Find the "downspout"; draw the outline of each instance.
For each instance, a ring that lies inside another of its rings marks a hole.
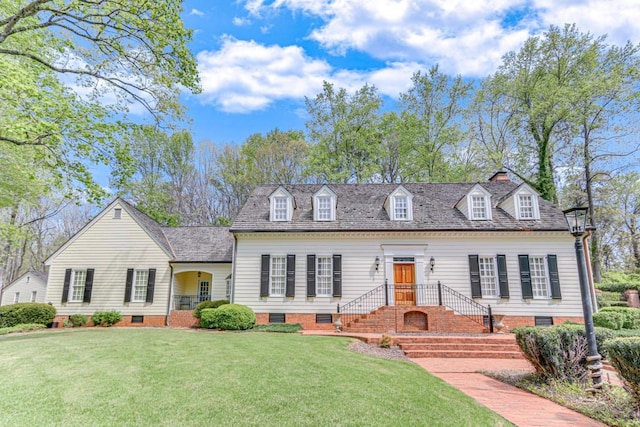
[[[237,244],[237,237],[234,232],[233,237],[234,237],[232,247],[232,269],[231,286],[230,299],[230,303],[234,303],[235,289],[236,267]]]
[[[590,255],[590,251],[587,240],[589,239],[594,229],[587,227],[586,232],[583,236],[583,246],[585,249],[584,251],[585,263],[587,267],[587,276],[589,281],[589,285],[591,301],[592,309],[593,313],[597,313],[598,309],[592,270]]]
[[[173,270],[173,266],[170,262],[170,283],[168,297],[167,311],[166,320],[166,326],[170,326],[170,314],[172,301],[173,291],[173,276],[174,278]]]

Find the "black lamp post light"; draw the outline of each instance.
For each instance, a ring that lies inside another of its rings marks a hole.
[[[593,381],[593,387],[587,390],[593,392],[597,391],[601,388],[602,380],[602,369],[601,356],[598,352],[593,321],[593,311],[591,303],[590,293],[585,258],[584,248],[582,238],[586,231],[587,211],[587,207],[576,207],[563,211],[571,234],[576,237],[575,246],[583,311],[585,326],[588,349],[587,362],[587,367],[590,371],[589,375]]]

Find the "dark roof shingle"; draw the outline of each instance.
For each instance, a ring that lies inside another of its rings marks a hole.
[[[229,231],[228,227],[201,226],[199,227],[161,227],[173,250],[175,262],[232,262],[232,254],[233,236]]]

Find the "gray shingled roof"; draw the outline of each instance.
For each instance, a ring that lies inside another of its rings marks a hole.
[[[202,226],[198,227],[161,227],[173,250],[175,262],[232,262],[232,254],[233,236],[229,231],[229,227],[215,227]]]
[[[539,198],[540,220],[518,221],[496,205],[519,185],[512,182],[483,182],[479,184],[492,194],[492,221],[470,221],[454,205],[478,183],[426,183],[403,184],[401,185],[413,195],[413,221],[391,221],[383,205],[388,196],[397,188],[399,184],[332,184],[326,185],[337,194],[336,221],[321,222],[313,220],[312,197],[323,185],[315,184],[282,185],[295,198],[296,208],[291,222],[269,222],[269,197],[280,185],[265,185],[256,187],[236,218],[231,228],[231,232],[312,231],[374,231],[411,230],[432,231],[457,230],[461,231],[566,230],[567,226],[561,210],[543,199]]]
[[[27,274],[31,274],[32,276],[36,277],[42,281],[46,284],[47,282],[48,277],[48,273],[37,271],[30,270]]]

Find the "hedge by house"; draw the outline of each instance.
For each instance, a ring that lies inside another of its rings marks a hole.
[[[628,389],[634,398],[636,403],[636,413],[638,418],[640,418],[640,368],[639,364],[640,358],[640,338],[619,338],[605,342],[605,346],[608,352],[608,359],[618,373],[623,379]]]
[[[193,313],[193,317],[200,319],[201,319],[201,313],[203,309],[217,308],[222,305],[229,304],[229,300],[223,299],[225,300],[207,301],[200,302],[196,308]]]
[[[623,329],[640,329],[640,309],[635,308],[631,307],[603,307],[598,314],[602,312],[609,313],[619,313],[623,315],[623,323],[621,327]]]
[[[526,357],[541,376],[557,378],[572,382],[576,382],[585,379],[587,374],[586,359],[588,352],[586,334],[584,325],[578,324],[564,324],[548,327],[538,327],[528,326],[515,329],[516,341]],[[601,355],[606,358],[606,350],[603,345],[605,340],[615,338],[615,333],[609,329],[601,328],[595,328],[596,342]]]
[[[110,311],[103,311],[95,312],[92,316],[92,321],[94,325],[99,326],[112,326],[117,323],[121,321],[123,317],[122,314],[114,310]]]
[[[39,324],[46,325],[52,322],[56,314],[56,308],[48,304],[38,303],[30,303],[19,303],[0,307],[0,328],[11,327],[21,324]]]
[[[256,317],[254,312],[249,307],[238,304],[226,304],[214,309],[203,309],[201,317],[201,326],[208,328],[216,328],[224,330],[243,330],[250,329],[256,323]]]

